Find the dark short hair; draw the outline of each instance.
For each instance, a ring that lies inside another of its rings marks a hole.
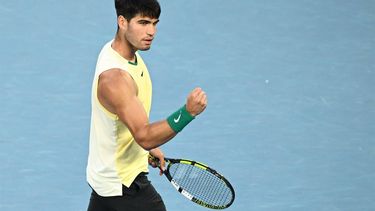
[[[137,15],[139,14],[146,17],[153,18],[159,18],[161,11],[160,6],[157,0],[115,0],[115,5],[117,17],[122,15],[125,19],[129,21]]]

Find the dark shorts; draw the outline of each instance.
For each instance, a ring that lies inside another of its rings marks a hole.
[[[135,180],[129,188],[123,186],[123,196],[105,197],[99,196],[93,189],[91,196],[88,211],[166,211],[165,206],[160,196],[147,178],[146,173],[140,173]]]

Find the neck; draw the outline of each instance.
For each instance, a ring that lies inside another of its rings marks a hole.
[[[135,62],[135,55],[136,49],[132,48],[131,44],[125,39],[124,39],[117,33],[114,40],[112,44],[112,48],[122,56],[122,57],[131,62]]]

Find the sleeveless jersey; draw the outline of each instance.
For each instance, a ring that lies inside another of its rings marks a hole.
[[[87,180],[90,186],[101,196],[118,196],[122,195],[122,185],[129,187],[139,173],[144,172],[148,172],[148,152],[138,145],[127,127],[119,120],[118,116],[108,111],[99,101],[97,95],[97,90],[99,75],[103,72],[110,69],[118,68],[129,73],[135,82],[138,88],[138,97],[148,116],[151,108],[152,86],[148,70],[140,55],[136,52],[136,62],[132,63],[128,61],[119,54],[111,47],[113,40],[104,46],[99,55],[92,87],[92,94],[91,98],[92,110],[91,118],[89,152],[87,170]]]

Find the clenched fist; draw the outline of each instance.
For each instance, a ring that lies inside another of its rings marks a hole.
[[[207,105],[207,97],[205,92],[200,88],[195,88],[188,96],[187,98],[186,109],[191,115],[195,117],[205,110],[205,109]]]

